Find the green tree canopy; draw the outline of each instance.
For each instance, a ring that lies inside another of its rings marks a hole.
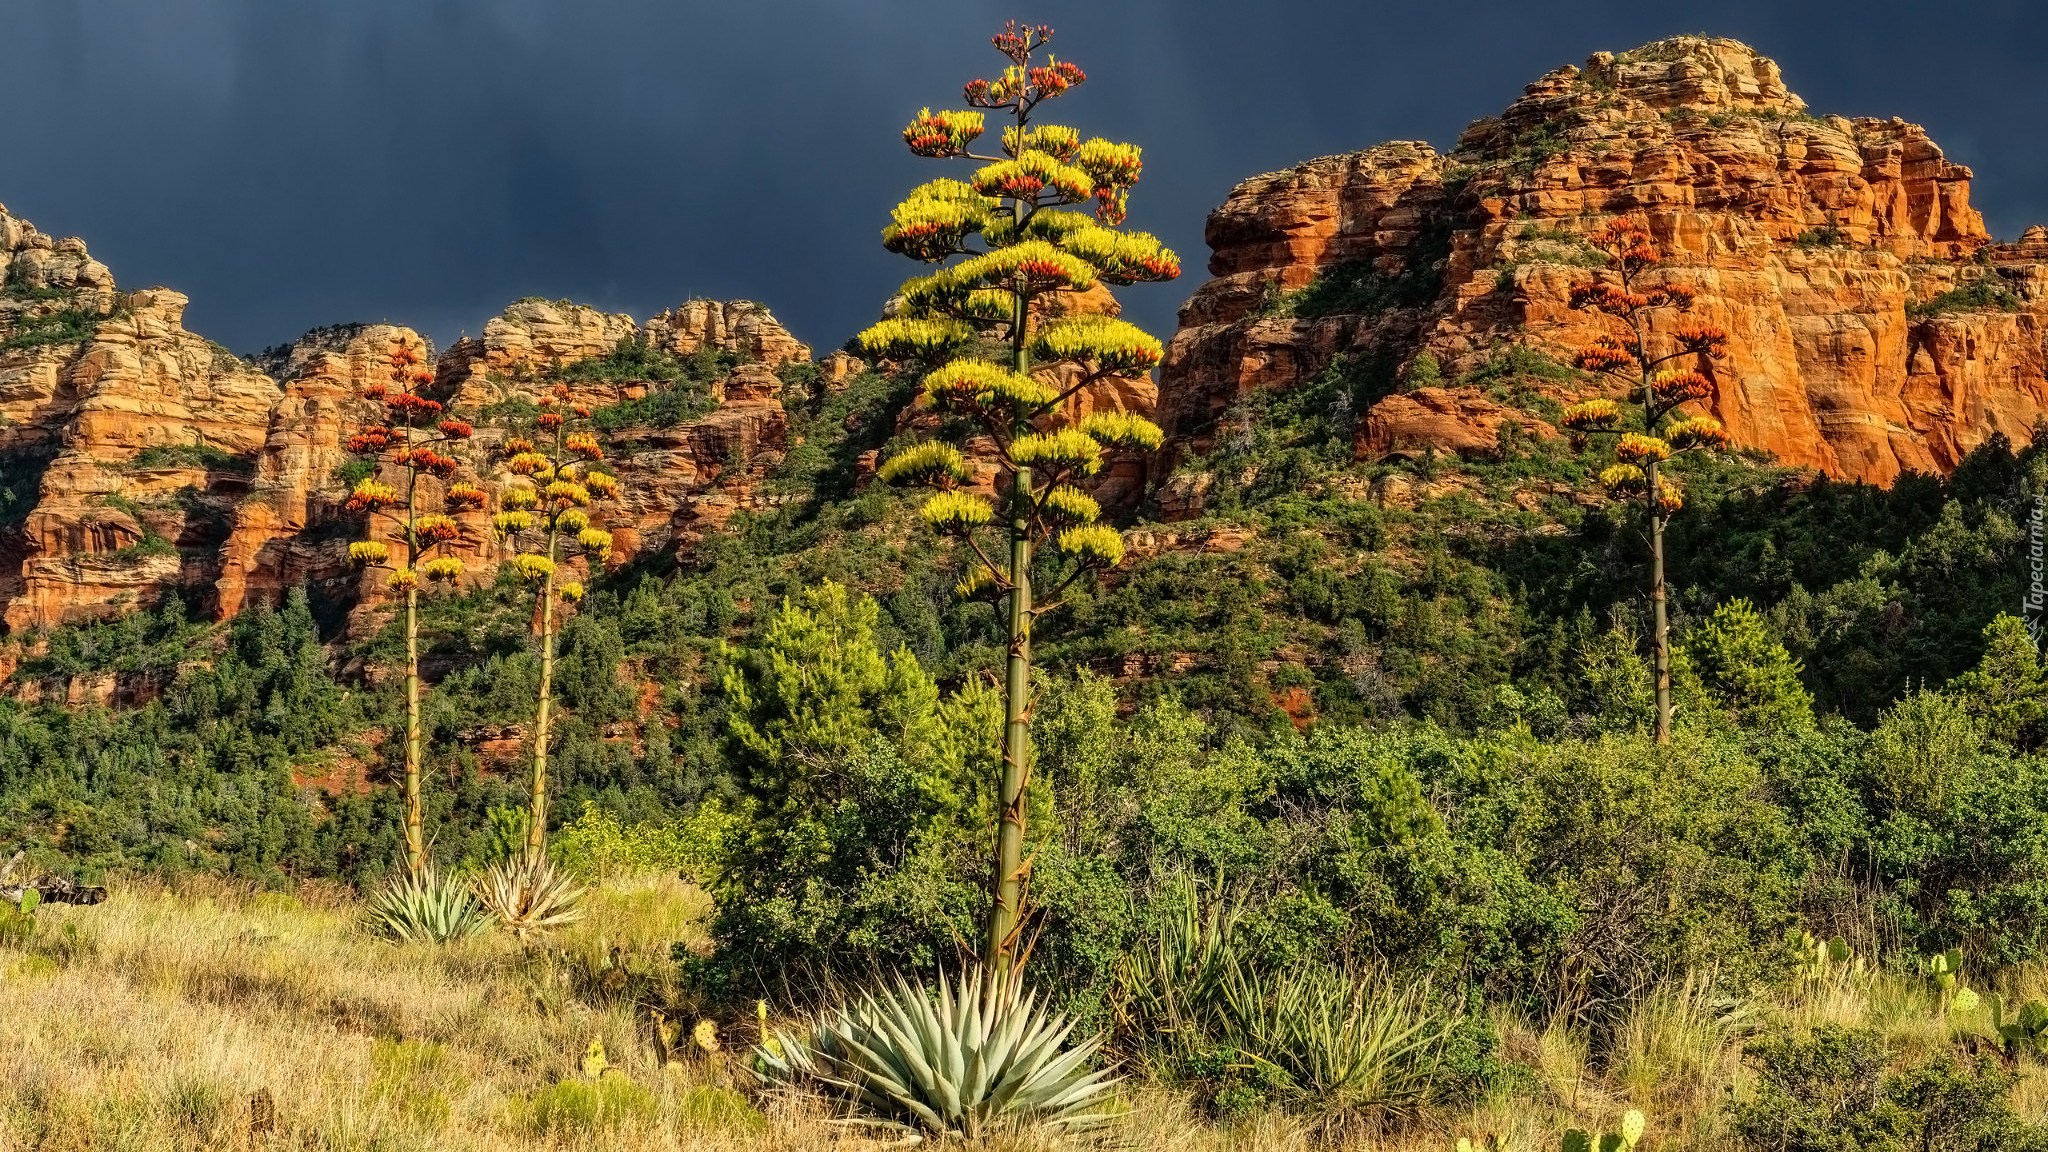
[[[1735,716],[1745,726],[1779,728],[1810,726],[1814,721],[1812,697],[1800,681],[1801,663],[1792,657],[1748,600],[1740,597],[1724,603],[1684,641],[1680,655],[1680,680],[1703,689],[1706,696]]]

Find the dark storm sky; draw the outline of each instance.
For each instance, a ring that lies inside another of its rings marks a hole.
[[[54,235],[81,235],[125,286],[165,284],[190,294],[189,326],[245,352],[333,321],[385,319],[418,327],[444,343],[522,295],[564,296],[641,317],[690,296],[759,299],[821,350],[855,332],[914,265],[880,251],[875,236],[900,192],[947,166],[908,157],[897,133],[921,105],[958,106],[961,82],[996,69],[985,37],[1010,15],[1058,28],[1055,49],[1086,67],[1090,81],[1050,109],[1052,119],[1144,145],[1147,171],[1133,198],[1132,223],[1163,235],[1190,269],[1179,283],[1125,290],[1131,317],[1166,336],[1175,306],[1201,282],[1203,218],[1242,177],[1399,137],[1447,147],[1470,119],[1496,112],[1548,68],[1682,31],[1735,36],[1775,58],[1816,113],[1895,115],[1925,124],[1952,157],[1976,168],[1975,199],[2000,237],[2048,217],[2048,6],[2017,0],[1657,3],[1131,0],[923,3],[877,0],[0,0],[0,202]]]

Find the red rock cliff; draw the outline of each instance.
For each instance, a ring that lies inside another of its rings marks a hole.
[[[0,621],[15,634],[150,603],[175,590],[225,616],[305,581],[373,606],[383,600],[382,583],[349,567],[346,546],[362,529],[343,513],[346,440],[382,414],[361,392],[384,373],[394,345],[426,346],[417,332],[388,325],[340,325],[245,361],[182,327],[186,297],[163,288],[125,294],[77,239],[52,239],[0,208]],[[482,337],[460,341],[438,359],[436,389],[460,412],[539,394],[551,369],[610,354],[626,339],[681,358],[712,350],[745,362],[707,385],[710,412],[679,424],[618,430],[615,469],[625,483],[626,500],[600,517],[627,554],[684,548],[743,508],[775,501],[755,489],[786,448],[787,424],[776,367],[812,356],[764,307],[748,302],[688,301],[646,323],[564,302],[523,300],[486,324]],[[480,512],[467,517],[459,548],[475,580],[489,580],[503,556]],[[606,375],[574,384],[579,401],[601,407],[644,396],[655,383]],[[490,449],[504,431],[484,422],[471,454],[487,487],[497,483]]]
[[[1258,389],[1290,387],[1324,370],[1340,352],[1374,364],[1386,387],[1423,352],[1440,364],[1447,387],[1430,395],[1385,397],[1358,424],[1361,456],[1424,444],[1466,450],[1501,422],[1477,389],[1456,379],[1509,344],[1529,344],[1561,357],[1591,333],[1593,320],[1568,308],[1569,288],[1594,276],[1594,254],[1578,239],[1618,214],[1646,222],[1664,252],[1669,276],[1699,289],[1699,317],[1732,333],[1730,357],[1712,367],[1715,395],[1706,403],[1742,445],[1769,450],[1784,462],[1883,485],[1906,471],[1945,472],[1996,432],[2024,445],[2048,407],[2048,233],[2033,229],[2018,245],[1993,245],[1969,199],[1970,170],[1950,162],[1919,127],[1894,119],[1813,117],[1783,83],[1776,64],[1733,40],[1678,37],[1547,73],[1500,116],[1473,123],[1446,156],[1419,142],[1395,142],[1246,180],[1208,220],[1211,278],[1185,305],[1161,375],[1161,415],[1180,445],[1200,450],[1230,423],[1232,407]],[[1319,277],[1363,286],[1310,316],[1287,314]],[[1977,306],[1953,296],[1929,310],[1942,293],[1976,285]]]

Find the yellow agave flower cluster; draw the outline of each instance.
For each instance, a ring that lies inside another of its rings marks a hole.
[[[1720,449],[1728,445],[1729,437],[1725,429],[1717,419],[1706,415],[1699,415],[1672,423],[1665,430],[1666,438],[1679,449],[1701,448]]]
[[[1028,416],[1054,403],[1060,395],[1054,388],[1034,378],[987,361],[968,359],[953,361],[929,373],[923,381],[925,398],[941,411],[954,411],[971,404],[987,410],[1008,409],[1017,415]]]
[[[549,483],[545,491],[547,498],[554,501],[565,500],[575,505],[586,506],[591,502],[591,495],[587,487],[574,481],[558,479]]]
[[[1099,411],[1089,415],[1081,421],[1080,427],[1083,432],[1105,446],[1151,451],[1159,448],[1163,442],[1163,432],[1153,421],[1126,411]]]
[[[1103,568],[1112,568],[1121,563],[1125,553],[1125,547],[1121,537],[1113,528],[1099,524],[1086,524],[1065,529],[1057,536],[1057,546],[1061,552],[1081,563]]]
[[[979,111],[942,111],[935,113],[925,107],[903,132],[904,140],[914,153],[925,157],[942,158],[961,155],[970,143],[984,133],[984,114]]]
[[[1050,489],[1040,501],[1041,512],[1049,519],[1070,524],[1087,524],[1095,522],[1100,517],[1100,505],[1094,498],[1072,486],[1063,484]]]
[[[1101,446],[1094,438],[1077,427],[1067,426],[1048,433],[1030,433],[1016,438],[1009,446],[1008,457],[1019,467],[1048,468],[1057,473],[1074,473],[1091,475],[1099,470],[1101,462]]]
[[[1606,398],[1596,398],[1576,403],[1566,408],[1561,417],[1561,423],[1568,429],[1575,431],[1597,430],[1610,426],[1619,418],[1620,410],[1616,401]]]
[[[1660,462],[1669,458],[1672,450],[1670,444],[1662,438],[1636,433],[1629,433],[1622,436],[1616,446],[1616,457],[1626,464],[1639,465],[1652,461]]]
[[[882,464],[877,471],[877,478],[885,483],[901,485],[946,485],[950,483],[967,483],[973,479],[973,471],[957,448],[941,441],[925,441],[901,451]]]
[[[1086,362],[1114,375],[1136,375],[1148,372],[1159,364],[1164,355],[1161,342],[1130,323],[1104,316],[1094,315],[1063,319],[1042,329],[1033,339],[1032,352],[1038,360]]]
[[[464,571],[464,565],[460,559],[452,557],[441,557],[428,561],[421,569],[428,580],[436,582],[450,582],[459,580]]]
[[[977,339],[975,329],[964,321],[947,317],[899,318],[886,319],[864,331],[858,338],[869,355],[885,360],[906,360],[927,363],[946,360]]]
[[[993,517],[993,509],[987,501],[978,496],[948,489],[935,494],[921,509],[921,516],[928,526],[941,534],[956,535],[988,523]]]

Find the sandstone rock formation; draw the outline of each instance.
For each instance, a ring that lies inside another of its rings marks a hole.
[[[273,408],[249,496],[238,505],[221,556],[214,589],[217,612],[226,616],[257,599],[274,600],[287,588],[310,580],[329,594],[373,605],[387,599],[380,575],[358,573],[347,562],[347,544],[363,530],[342,508],[348,494],[338,472],[353,459],[344,448],[349,437],[380,418],[381,408],[361,398],[365,385],[383,379],[394,346],[425,347],[422,338],[407,328],[348,325],[318,330],[257,359],[283,379],[282,395]],[[780,399],[781,381],[764,361],[740,364],[706,389],[715,408],[699,419],[666,426],[620,428],[613,437],[612,469],[623,480],[623,503],[598,510],[596,519],[614,533],[615,548],[629,557],[693,544],[741,508],[766,505],[754,490],[786,449],[787,418]],[[460,341],[439,359],[435,389],[462,413],[512,398],[534,399],[552,384],[553,370],[611,354],[621,339],[637,340],[682,355],[709,348],[744,358],[761,354],[777,365],[810,355],[758,305],[694,302],[680,311],[699,320],[689,345],[658,317],[644,329],[626,318],[567,303],[524,300],[486,324],[483,338]],[[492,536],[487,511],[457,516],[464,534],[451,548],[467,565],[466,583],[488,582],[507,554]],[[465,453],[476,479],[493,492],[509,478],[495,449],[507,430],[486,422]],[[610,378],[574,382],[577,401],[598,408],[646,396],[656,381]],[[399,544],[381,519],[377,527],[394,550]]]
[[[1769,60],[1733,40],[1678,37],[1547,73],[1499,117],[1475,122],[1446,156],[1419,142],[1395,142],[1243,182],[1208,220],[1212,278],[1186,305],[1161,378],[1161,419],[1183,448],[1202,449],[1227,427],[1232,408],[1260,389],[1289,388],[1322,372],[1342,353],[1384,393],[1394,391],[1398,367],[1426,350],[1453,380],[1517,343],[1564,355],[1594,332],[1595,317],[1568,309],[1569,288],[1594,277],[1597,258],[1580,239],[1618,214],[1647,224],[1669,264],[1664,275],[1699,289],[1698,318],[1732,333],[1729,358],[1706,367],[1716,392],[1705,404],[1742,444],[1837,476],[1884,484],[1906,471],[1944,472],[1996,433],[2023,444],[2048,408],[2048,231],[2032,229],[2014,245],[1993,245],[1969,199],[1970,170],[1950,162],[1920,128],[1895,119],[1811,117]],[[1387,451],[1392,426],[1419,431],[1412,408],[1430,399],[1388,398],[1358,423],[1362,455]],[[1436,422],[1438,447],[1468,449],[1491,432],[1477,415]],[[1350,293],[1299,293],[1334,280],[1354,286]]]
[[[332,596],[373,605],[384,600],[382,579],[349,566],[346,545],[364,529],[345,513],[347,439],[382,416],[363,388],[382,379],[395,345],[433,353],[419,333],[388,325],[332,325],[245,361],[183,328],[184,296],[162,288],[124,294],[80,240],[50,238],[0,208],[0,620],[15,634],[152,602],[173,590],[226,616],[308,580]],[[697,419],[656,427],[618,427],[613,464],[627,488],[624,504],[601,517],[627,555],[687,546],[743,508],[774,504],[755,490],[788,446],[778,366],[810,359],[810,352],[756,303],[691,301],[642,324],[564,301],[521,300],[439,357],[435,389],[458,412],[541,393],[556,368],[610,355],[628,340],[683,358],[711,349],[744,363],[702,386],[713,409]],[[597,407],[642,397],[664,384],[609,370],[574,384],[579,401]],[[472,513],[457,547],[476,581],[489,579],[503,556],[484,513]],[[473,444],[473,460],[487,488],[499,482],[492,450],[505,430],[485,424]]]
[[[809,362],[812,358],[811,348],[799,342],[762,306],[746,300],[725,302],[691,300],[651,317],[646,327],[646,338],[653,346],[685,358],[705,349],[728,352],[771,369],[793,362]]]
[[[75,239],[53,240],[0,209],[0,260],[7,270],[0,300],[0,471],[6,478],[6,540],[0,548],[0,614],[10,631],[41,627],[154,599],[172,586],[201,585],[213,579],[226,523],[246,483],[279,389],[267,376],[182,327],[186,297],[165,289],[120,294],[110,273]]]

